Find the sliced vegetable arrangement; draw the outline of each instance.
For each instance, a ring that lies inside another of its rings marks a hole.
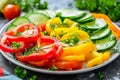
[[[117,41],[120,37],[120,31],[112,22],[108,17],[102,14],[92,13],[85,11],[76,10],[68,9],[61,9],[55,12],[50,10],[40,10],[28,13],[15,19],[11,23],[7,28],[5,33],[3,35],[0,40],[0,49],[6,52],[8,52],[14,55],[17,60],[26,64],[28,64],[32,66],[38,67],[50,70],[66,70],[64,71],[73,70],[77,70],[86,68],[90,68],[95,66],[101,64],[110,59],[111,55],[112,55],[111,50],[115,45]]]

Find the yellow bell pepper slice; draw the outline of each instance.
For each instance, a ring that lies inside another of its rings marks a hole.
[[[74,26],[78,24],[78,23],[75,22],[69,19],[65,19],[63,22],[65,25],[66,23],[68,27],[70,27],[74,25]]]
[[[59,39],[64,35],[73,31],[74,31],[78,30],[78,27],[74,27],[72,28],[55,28],[50,34],[50,36],[55,37]]]
[[[84,43],[80,45],[69,47],[64,48],[64,50],[61,56],[75,55],[85,55],[85,56],[97,48],[96,47],[91,41]]]
[[[102,56],[98,56],[100,57],[97,57],[91,60],[87,63],[86,68],[90,68],[103,63],[103,61]]]
[[[107,61],[110,57],[111,56],[111,52],[109,51],[104,51],[106,52],[102,53],[101,54],[103,61]]]
[[[53,29],[57,27],[61,27],[62,22],[60,18],[58,17],[51,19],[48,21],[47,21],[46,26],[46,30],[50,35],[50,33]]]
[[[69,38],[74,38],[72,37],[76,36],[80,39],[79,40],[89,39],[89,35],[87,34],[88,33],[82,30],[76,30],[78,31],[74,31],[70,33],[66,34],[62,36],[61,40],[65,40]]]
[[[85,55],[67,55],[69,56],[64,56],[59,58],[59,60],[70,61],[84,61],[85,59]]]
[[[102,53],[98,52],[96,50],[92,52],[87,55],[86,56],[86,60],[89,61],[97,57],[100,57]]]

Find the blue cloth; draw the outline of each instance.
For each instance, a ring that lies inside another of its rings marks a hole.
[[[0,67],[1,69],[0,70],[2,70],[2,71],[1,71],[2,73],[1,74],[4,74],[0,76],[0,80],[23,80],[17,77],[17,76],[10,74],[9,72]],[[3,69],[3,70],[2,69]]]

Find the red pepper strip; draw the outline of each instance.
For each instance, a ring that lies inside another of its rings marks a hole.
[[[20,46],[21,44],[20,48],[14,48],[10,46],[5,45],[7,44],[2,44],[1,42],[0,46],[0,49],[6,52],[15,53],[16,52],[20,52],[24,51],[25,47],[25,46],[24,42],[20,42]]]
[[[47,66],[48,60],[42,60],[38,61],[29,61],[28,64],[39,67],[43,67],[44,66],[45,68],[46,64]]]
[[[29,55],[26,55],[22,56],[18,53],[16,53],[16,57],[19,58],[17,59],[23,62],[34,61],[44,60],[49,59],[53,57],[55,53],[56,52],[54,48],[49,48],[51,49],[47,48],[49,49],[44,49],[40,51],[37,53],[33,53]]]
[[[40,36],[40,32],[38,28],[39,27],[37,27],[32,24],[24,24],[22,25],[21,25],[17,27],[13,30],[11,30],[5,33],[6,36],[7,34],[7,39],[11,41],[18,41],[16,42],[21,41],[25,41],[27,42],[30,41],[28,42],[32,41],[36,42],[37,38],[41,37]]]
[[[57,57],[61,55],[63,51],[63,49],[61,45],[58,45],[58,41],[57,43],[53,42],[52,44],[46,47],[41,48],[41,50],[39,50],[39,51],[35,53],[35,52],[29,55],[21,55],[18,53],[16,53],[16,55],[17,59],[23,62],[35,61],[46,60],[52,59]],[[40,40],[42,44],[42,42],[51,43],[51,41],[56,41],[54,39],[50,37],[46,38],[47,37],[41,37],[41,40]]]

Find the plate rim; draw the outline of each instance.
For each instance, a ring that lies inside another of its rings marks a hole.
[[[8,60],[14,64],[23,68],[33,71],[41,73],[52,74],[53,74],[57,75],[55,74],[59,75],[63,75],[68,74],[66,75],[73,74],[84,73],[96,70],[105,66],[109,64],[117,58],[118,58],[120,54],[118,53],[113,54],[110,59],[101,64],[98,65],[91,68],[87,68],[78,70],[66,71],[53,71],[45,69],[33,67],[31,66],[29,66],[17,60],[16,60],[8,55],[10,54],[5,52],[4,53],[1,49],[0,52],[7,60]],[[10,21],[2,27],[0,31],[0,35],[2,35],[2,32],[6,30],[4,29],[7,28],[14,19]],[[120,29],[117,25],[113,23],[118,29]]]

